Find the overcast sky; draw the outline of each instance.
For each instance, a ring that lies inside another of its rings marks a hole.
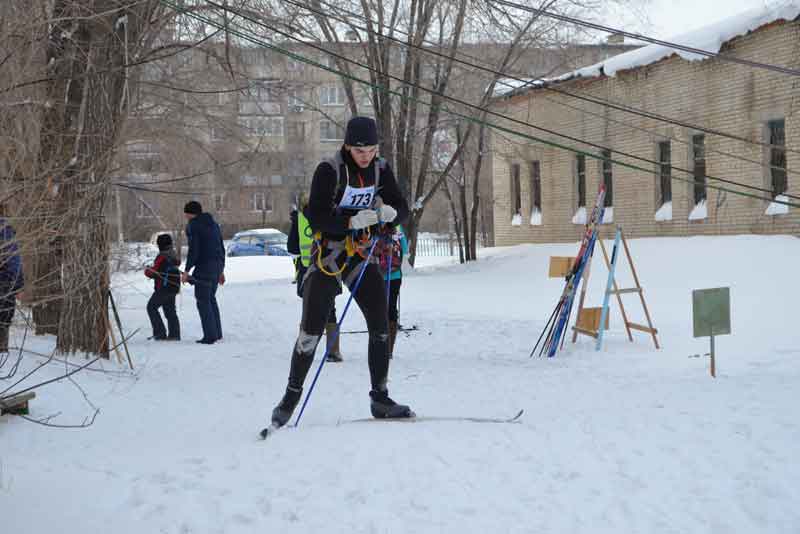
[[[779,4],[787,0],[639,0],[630,0],[636,7],[631,14],[631,10],[617,11],[607,19],[606,25],[617,27],[624,21],[624,29],[663,39],[719,21],[747,10],[768,5]]]

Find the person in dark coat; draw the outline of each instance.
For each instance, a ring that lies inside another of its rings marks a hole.
[[[203,344],[213,344],[222,338],[221,318],[216,297],[217,286],[225,284],[225,251],[220,228],[211,215],[203,212],[200,203],[196,201],[189,201],[184,208],[184,213],[188,223],[186,229],[188,251],[184,271],[181,276],[182,282],[194,284],[196,302],[202,325],[203,337],[196,342]]]
[[[310,255],[312,260],[303,279],[303,306],[300,331],[292,351],[288,382],[284,395],[272,412],[271,427],[281,427],[289,421],[302,395],[303,386],[336,295],[342,292],[341,283],[347,284],[366,321],[368,330],[368,363],[371,386],[369,394],[371,414],[377,418],[405,418],[415,416],[409,406],[397,403],[389,397],[387,385],[389,366],[388,351],[387,302],[383,278],[377,266],[377,258],[368,256],[374,247],[376,236],[383,232],[389,232],[408,217],[409,209],[389,164],[378,156],[377,126],[373,118],[355,117],[348,122],[344,146],[330,158],[319,164],[313,178],[306,215],[316,237]]]
[[[147,311],[152,325],[153,339],[159,340],[180,341],[180,325],[176,310],[175,300],[180,288],[180,278],[179,263],[173,245],[172,237],[168,234],[162,234],[157,237],[159,252],[153,264],[145,269],[145,276],[154,279],[154,291],[147,305]],[[162,307],[167,320],[168,330],[166,330],[158,309]]]
[[[5,218],[0,217],[0,352],[8,352],[9,336],[9,331],[16,308],[16,298],[22,299],[22,292],[24,285],[24,277],[21,258],[14,229]]]

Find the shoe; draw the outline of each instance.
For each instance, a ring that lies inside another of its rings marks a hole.
[[[372,414],[376,419],[397,418],[412,418],[416,416],[409,406],[398,404],[388,396],[388,392],[372,390],[369,394],[371,399],[370,409]]]
[[[196,340],[196,343],[209,345],[214,344],[216,340],[199,339],[201,340]]]
[[[167,339],[166,336],[152,336],[151,339],[155,341],[162,341]]]
[[[168,341],[179,341],[182,339],[178,336],[168,336],[165,338],[163,338],[163,340]]]
[[[278,405],[273,409],[271,421],[273,426],[282,427],[289,421],[302,395],[302,389],[296,390],[287,386],[286,392]]]
[[[328,354],[327,359],[326,361],[335,363],[339,363],[343,361],[341,354],[338,354],[332,352]]]

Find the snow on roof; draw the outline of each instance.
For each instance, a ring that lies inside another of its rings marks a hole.
[[[794,21],[800,17],[800,0],[784,0],[778,4],[752,9],[733,16],[711,25],[676,36],[666,40],[673,43],[711,52],[719,52],[724,44],[736,37],[745,35],[761,27],[780,20]],[[618,72],[649,65],[676,54],[689,61],[701,61],[709,58],[704,55],[684,51],[662,45],[652,44],[641,48],[612,57],[599,63],[570,72],[555,78],[546,80],[546,82],[561,82],[579,78],[593,78],[603,76],[613,76]],[[544,84],[532,80],[526,84],[515,80],[502,80],[495,92],[495,96],[518,94],[519,89],[509,89],[508,85],[539,87]]]
[[[499,97],[511,93],[515,93],[522,89],[542,87],[546,82],[545,80],[532,78],[530,79],[521,79],[501,78],[496,82],[493,92],[493,97]]]

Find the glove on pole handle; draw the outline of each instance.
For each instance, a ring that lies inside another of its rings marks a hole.
[[[302,404],[301,409],[295,421],[294,427],[298,426],[321,372],[322,368],[326,361],[329,354],[330,350],[334,345],[339,336],[341,327],[355,294],[358,290],[366,269],[373,254],[374,249],[379,239],[374,239],[367,257],[356,281],[354,284],[333,336],[331,343],[329,343],[316,371],[314,378]]]

